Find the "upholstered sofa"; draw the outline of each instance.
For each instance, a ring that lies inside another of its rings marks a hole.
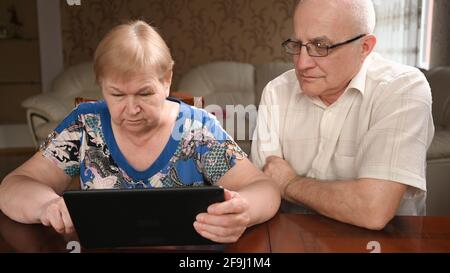
[[[450,67],[437,67],[425,72],[424,73],[430,83],[433,100],[433,117],[435,128],[435,136],[427,154],[427,215],[450,215]]]
[[[274,62],[257,65],[246,63],[223,61],[218,61],[201,65],[191,70],[182,77],[176,90],[187,92],[195,96],[203,96],[206,109],[214,113],[223,126],[245,152],[249,154],[251,149],[251,139],[256,121],[256,109],[259,104],[260,99],[263,89],[268,82],[284,72],[293,68],[292,63],[278,62]],[[228,105],[232,107],[236,105],[242,105],[245,112],[243,116],[226,110]],[[222,110],[215,108],[211,105],[215,105]]]

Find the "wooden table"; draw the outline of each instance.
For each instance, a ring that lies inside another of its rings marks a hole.
[[[266,223],[258,225],[247,230],[238,242],[225,245],[224,252],[236,253],[243,252],[247,253],[294,252],[363,252],[367,253],[372,251],[391,252],[450,252],[450,217],[396,217],[381,231],[372,231],[345,224],[318,215],[278,214]],[[70,252],[66,248],[69,241],[75,238],[61,236],[49,228],[39,225],[27,225],[14,222],[0,212],[0,252]],[[217,248],[188,246],[190,247],[159,247],[119,249],[112,249],[100,250],[104,252],[204,252],[217,251]],[[90,252],[85,249],[81,252]]]
[[[382,253],[395,252],[450,252],[450,217],[442,217],[396,216],[382,231],[373,231],[338,222],[322,216],[316,215],[280,214],[268,222],[270,239],[271,252],[323,252],[328,253],[347,252],[368,253],[373,251]]]
[[[10,219],[0,211],[0,253],[9,252],[70,252],[71,248],[67,249],[69,241],[79,241],[75,236],[64,236],[59,234],[51,228],[37,224],[29,225],[16,222]],[[217,246],[179,246],[175,247],[169,246],[165,247],[125,248],[121,248],[94,250],[90,250],[82,249],[81,252],[218,252],[247,253],[270,253],[269,235],[266,223],[249,228],[236,244],[227,244],[219,249]]]

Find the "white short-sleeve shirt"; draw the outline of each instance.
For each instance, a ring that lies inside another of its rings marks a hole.
[[[425,173],[426,163],[426,153],[434,134],[434,127],[431,112],[432,99],[429,85],[425,77],[418,69],[389,61],[374,52],[366,60],[359,72],[352,80],[341,97],[334,103],[327,107],[318,97],[310,97],[301,92],[294,70],[290,70],[268,83],[263,92],[251,152],[252,161],[260,168],[264,166],[266,158],[271,155],[277,155],[288,161],[299,175],[322,180],[350,180],[362,178],[371,178],[398,182],[409,186],[396,215],[425,215],[426,183]]]

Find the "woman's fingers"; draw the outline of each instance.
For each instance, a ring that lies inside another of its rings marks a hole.
[[[226,227],[246,226],[248,225],[250,220],[247,214],[231,214],[217,215],[205,213],[200,213],[202,214],[197,215],[196,220],[201,223],[209,225],[219,226]]]
[[[223,227],[204,224],[197,221],[194,222],[194,227],[199,234],[204,237],[212,241],[220,243],[229,243],[236,242],[240,237],[245,230],[245,227],[241,227],[225,228]]]
[[[63,199],[60,197],[49,202],[44,209],[43,216],[42,214],[41,220],[42,224],[48,226],[52,226],[57,232],[62,234],[64,233],[69,234],[73,232],[74,230],[73,224]]]
[[[62,218],[62,215],[56,204],[55,205],[54,203],[50,205],[47,210],[47,216],[50,222],[52,227],[59,233],[61,233],[61,234],[65,232],[65,227],[64,222]]]
[[[202,213],[198,214],[194,223],[194,227],[200,235],[213,241],[224,243],[236,242],[246,229],[250,222],[249,207],[247,201],[235,192],[228,191],[225,195],[225,201],[223,202],[214,204],[208,207],[207,213]]]
[[[249,208],[248,202],[237,193],[235,192],[229,192],[230,196],[230,199],[226,198],[224,202],[218,203],[213,204],[208,207],[207,212],[210,214],[220,215],[227,214],[234,214],[245,213]]]
[[[74,228],[73,223],[71,219],[70,215],[66,206],[64,200],[62,200],[62,204],[60,207],[62,218],[65,228],[65,232],[66,234],[70,234],[74,232]]]

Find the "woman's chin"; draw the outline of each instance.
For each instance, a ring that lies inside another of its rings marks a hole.
[[[134,123],[128,123],[122,124],[122,128],[129,132],[136,133],[145,131],[150,129],[148,125],[142,122],[143,123],[137,123],[132,122]]]

